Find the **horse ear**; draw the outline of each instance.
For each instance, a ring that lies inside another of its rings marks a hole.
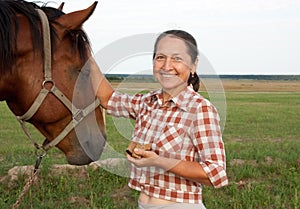
[[[65,3],[66,2],[62,2],[60,6],[59,5],[58,10],[62,11]]]
[[[73,12],[63,15],[56,20],[57,23],[58,21],[58,28],[57,28],[60,34],[63,36],[64,32],[67,30],[72,30],[81,28],[82,24],[92,15],[96,7],[98,2],[96,0],[91,6],[86,9]]]

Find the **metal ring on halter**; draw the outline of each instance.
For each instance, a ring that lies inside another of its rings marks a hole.
[[[47,83],[51,83],[52,86],[55,86],[55,82],[51,79],[45,79],[42,84],[42,87],[45,88],[45,86]]]
[[[42,84],[43,89],[47,89],[49,91],[53,91],[53,90],[55,87],[55,82],[51,79],[45,79]],[[44,86],[48,83],[50,83],[51,87],[50,88],[46,88],[46,86]]]
[[[35,151],[35,155],[38,157],[43,157],[47,155],[47,152],[43,147],[39,146]]]

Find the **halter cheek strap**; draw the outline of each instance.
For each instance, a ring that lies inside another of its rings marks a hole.
[[[42,84],[42,88],[39,94],[36,98],[34,102],[27,112],[21,116],[16,116],[22,127],[25,133],[33,143],[37,149],[41,148],[46,151],[55,146],[60,142],[88,115],[96,109],[100,105],[100,101],[97,99],[89,105],[84,109],[80,109],[76,108],[70,100],[56,87],[55,83],[52,79],[51,66],[51,45],[49,24],[48,19],[45,13],[41,10],[37,8],[37,11],[41,20],[42,28],[43,41],[44,51],[44,60],[43,64],[44,74],[44,80]],[[54,95],[67,107],[72,114],[72,119],[69,123],[64,129],[57,137],[47,144],[41,146],[34,140],[26,126],[25,122],[29,120],[34,116],[49,93]],[[46,88],[46,84],[50,85],[52,88]]]

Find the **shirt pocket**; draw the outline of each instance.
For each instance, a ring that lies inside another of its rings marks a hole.
[[[156,144],[157,147],[156,147],[160,154],[161,156],[161,154],[165,156],[175,155],[182,151],[183,144],[186,133],[182,125],[180,124],[167,124],[163,129],[160,135]]]

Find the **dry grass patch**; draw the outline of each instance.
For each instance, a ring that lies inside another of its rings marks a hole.
[[[274,81],[266,80],[246,80],[238,79],[240,80],[228,79],[221,79],[221,84],[225,91],[229,91],[252,92],[300,92],[300,81],[294,81],[272,80]],[[112,86],[118,90],[122,91],[131,90],[138,91],[145,90],[149,90],[149,91],[161,88],[159,84],[154,82],[130,82],[125,80],[118,82],[112,82]],[[220,91],[219,87],[220,80],[212,79],[205,79],[205,83],[209,86],[209,90],[213,90],[210,88],[214,88],[214,83],[216,84],[215,88]],[[200,86],[200,91],[207,91],[203,82]]]
[[[300,82],[298,81],[274,81],[254,80],[231,80],[223,79],[222,82],[225,91],[231,91],[252,92],[300,92]]]

